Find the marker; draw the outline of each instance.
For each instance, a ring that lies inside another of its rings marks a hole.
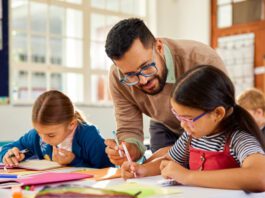
[[[124,142],[122,142],[122,145],[125,152],[126,157],[129,163],[132,164],[132,160],[129,153],[127,148]],[[134,171],[133,175],[134,173],[134,177],[136,177],[136,173]]]
[[[24,154],[30,151],[28,150],[30,149],[26,149],[19,151],[20,154]],[[14,153],[8,156],[10,158],[15,157],[15,154]]]
[[[17,175],[13,174],[0,174],[0,179],[16,179],[19,177]]]
[[[118,139],[116,135],[116,132],[114,131],[112,131],[114,138],[114,139],[116,143],[117,147],[119,147],[119,143]],[[123,154],[121,150],[120,149],[118,150],[120,157],[123,157]]]

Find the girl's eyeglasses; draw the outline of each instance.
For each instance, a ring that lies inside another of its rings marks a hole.
[[[201,114],[192,119],[190,118],[186,118],[177,114],[175,110],[172,108],[171,110],[172,112],[175,116],[180,122],[186,122],[189,126],[194,127],[193,123],[208,113],[210,112],[208,111],[204,112]]]

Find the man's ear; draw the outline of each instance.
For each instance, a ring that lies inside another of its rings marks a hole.
[[[163,43],[161,39],[156,39],[155,46],[156,52],[158,52],[161,56],[164,55],[164,48]]]
[[[220,122],[218,121],[220,121],[225,117],[226,113],[226,110],[223,106],[219,106],[215,108],[214,113],[216,121]]]

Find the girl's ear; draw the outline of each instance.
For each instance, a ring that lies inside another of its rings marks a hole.
[[[215,120],[219,122],[220,121],[225,117],[226,113],[226,111],[224,107],[220,106],[218,107],[216,107],[214,111],[215,119]]]
[[[70,122],[69,126],[69,130],[73,130],[76,126],[77,125],[77,121],[78,120],[74,119]]]

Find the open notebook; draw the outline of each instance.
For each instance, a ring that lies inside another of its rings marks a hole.
[[[20,162],[18,166],[13,168],[21,168],[31,170],[36,170],[40,171],[52,169],[61,167],[63,166],[58,163],[53,161],[43,160],[35,159],[37,160],[28,160]],[[0,164],[0,168],[4,168],[4,164]]]
[[[42,170],[47,170],[61,167],[63,166],[58,163],[53,161],[43,160],[25,160],[27,161],[20,162],[18,167],[31,170],[37,170],[41,171]]]

